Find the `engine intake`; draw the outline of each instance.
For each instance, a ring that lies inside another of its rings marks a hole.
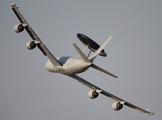
[[[18,24],[14,26],[14,31],[17,33],[19,33],[23,31],[24,30],[24,26],[22,24]]]
[[[90,90],[88,93],[88,96],[92,99],[96,98],[100,95],[99,94],[98,92],[94,90]]]
[[[123,104],[122,104],[119,102],[115,102],[112,104],[112,108],[117,111],[122,109],[123,108]]]
[[[36,47],[36,43],[33,41],[29,41],[28,43],[27,41],[26,48],[30,50],[31,50],[35,48]]]

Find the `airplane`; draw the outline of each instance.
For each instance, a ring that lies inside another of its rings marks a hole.
[[[75,48],[79,55],[75,57],[55,57],[48,49],[43,42],[36,34],[28,23],[22,15],[18,9],[18,8],[15,3],[9,5],[11,6],[13,11],[21,23],[14,26],[14,31],[17,33],[23,32],[24,28],[33,40],[28,42],[27,43],[26,45],[27,49],[31,50],[35,48],[36,47],[38,47],[43,54],[48,57],[48,61],[46,63],[45,67],[49,72],[58,73],[68,76],[75,79],[76,80],[91,89],[88,93],[88,96],[92,99],[98,98],[99,94],[100,94],[104,95],[116,101],[112,104],[112,108],[116,111],[118,111],[122,109],[124,105],[141,112],[145,114],[152,115],[155,113],[148,111],[148,109],[143,109],[124,100],[102,89],[80,77],[77,74],[84,72],[89,68],[91,67],[115,78],[119,78],[117,76],[100,67],[93,63],[93,62],[98,55],[105,57],[107,56],[106,52],[104,51],[104,47],[105,47],[112,37],[111,35],[101,46],[99,45],[94,41],[88,37],[82,34],[78,33],[77,36],[79,39],[86,47],[85,49],[89,48],[90,50],[89,54],[87,56],[84,54],[84,50],[82,51],[74,42],[73,44],[74,48]],[[95,52],[92,55],[91,52]]]

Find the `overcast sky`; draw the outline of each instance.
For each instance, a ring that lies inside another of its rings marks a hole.
[[[99,120],[160,120],[162,117],[162,103],[162,81],[161,77],[162,73],[162,27],[162,1],[160,0],[104,0],[84,0],[80,1],[68,0],[53,0],[49,1],[31,0],[2,0],[0,4],[0,38],[1,42],[0,47],[0,54],[1,58],[0,63],[0,120]],[[102,95],[92,101],[87,94],[90,89],[77,82],[73,79],[62,75],[48,72],[44,67],[47,59],[37,48],[31,51],[27,50],[25,46],[27,42],[32,40],[26,31],[18,34],[13,31],[14,25],[20,23],[9,5],[11,3],[17,3],[19,9],[33,29],[55,56],[77,56],[77,53],[71,44],[75,42],[82,50],[84,46],[78,39],[76,33],[82,33],[95,40],[98,44],[102,44],[111,34],[113,37],[105,49],[108,55],[106,58],[100,56],[93,62],[120,77],[116,79],[91,68],[84,73],[79,75],[90,82],[119,97],[140,107],[150,109],[150,111],[155,112],[155,116],[148,116],[125,106],[123,109],[117,112],[112,109],[113,100]]]

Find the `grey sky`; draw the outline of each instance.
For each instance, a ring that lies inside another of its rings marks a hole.
[[[0,27],[1,25],[0,34],[1,41],[0,48],[1,61],[0,64],[0,120],[75,120],[105,120],[109,119],[114,120],[135,120],[139,119],[156,120],[161,120],[162,83],[161,77],[162,71],[162,46],[162,22],[162,17],[161,13],[162,9],[162,1],[158,0],[137,0],[133,1],[127,0],[120,1],[108,0],[88,0],[77,1],[71,0],[65,1],[61,0],[59,1],[21,0],[2,0],[0,6]],[[17,3],[21,12],[38,35],[55,56],[76,56],[77,54],[71,43],[75,42],[80,48],[85,48],[75,35],[79,32],[87,35],[101,45],[110,35],[114,36],[104,50],[109,54],[107,58],[99,57],[95,60],[95,63],[120,77],[115,79],[98,71],[91,69],[80,75],[82,77],[113,94],[114,94],[140,107],[149,109],[156,114],[150,117],[139,112],[131,109],[125,106],[122,110],[118,112],[114,111],[111,107],[113,100],[101,95],[97,99],[93,100],[89,99],[87,95],[89,89],[81,84],[72,79],[62,75],[49,73],[44,67],[47,60],[38,49],[30,51],[26,49],[25,44],[32,39],[25,31],[17,35],[13,30],[13,26],[19,22],[9,5],[11,3]]]

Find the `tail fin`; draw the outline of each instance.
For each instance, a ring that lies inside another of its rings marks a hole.
[[[117,76],[111,73],[96,65],[91,62],[92,61],[88,59],[85,55],[75,43],[73,43],[73,45],[76,50],[80,56],[83,60],[84,62],[88,63],[88,65],[95,69],[107,74],[113,77],[118,78]],[[101,49],[102,50],[111,38],[110,36],[109,39],[106,41],[105,42],[92,56],[97,52],[98,53],[100,53],[99,49]],[[91,58],[95,58],[98,54],[97,54],[93,57]]]
[[[98,51],[95,51],[93,55],[89,58],[92,62],[102,50],[107,44],[110,40],[112,37],[111,35],[101,46],[96,50]]]

